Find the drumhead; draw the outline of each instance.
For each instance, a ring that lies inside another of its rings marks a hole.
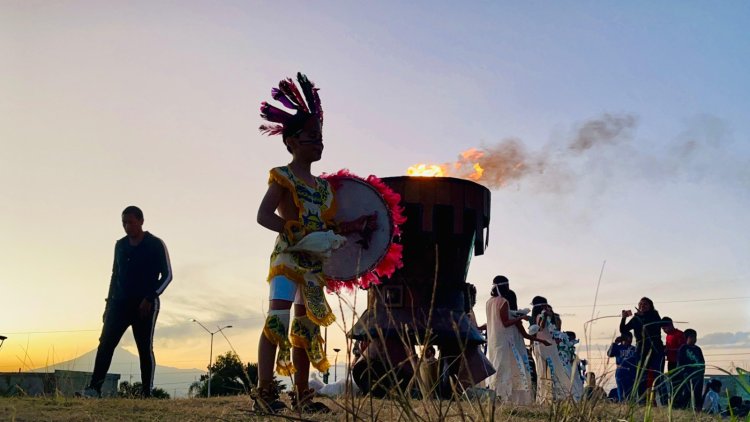
[[[377,212],[377,226],[369,242],[369,246],[366,250],[357,242],[362,239],[358,232],[346,235],[347,241],[344,246],[334,251],[329,259],[324,263],[323,271],[326,278],[337,280],[349,280],[357,278],[372,270],[379,264],[386,254],[391,243],[393,231],[393,222],[388,205],[376,188],[364,181],[357,178],[347,176],[338,180],[335,192],[335,198],[337,210],[334,220],[338,222],[352,221],[362,216]]]

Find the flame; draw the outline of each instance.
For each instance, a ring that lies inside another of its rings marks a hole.
[[[485,153],[475,148],[471,148],[460,153],[458,161],[452,163],[438,164],[417,164],[408,168],[406,174],[410,176],[435,177],[445,177],[449,176],[467,179],[476,181],[481,180],[484,170],[479,162]]]
[[[476,181],[480,180],[484,171],[484,169],[478,164],[480,163],[475,163],[473,166],[475,172],[469,175],[468,176],[469,179]]]
[[[470,161],[476,161],[480,159],[484,154],[483,152],[475,148],[471,148],[461,153],[460,156],[463,160]]]
[[[445,177],[445,172],[440,165],[430,164],[418,164],[408,168],[406,172],[409,176],[437,177]]]

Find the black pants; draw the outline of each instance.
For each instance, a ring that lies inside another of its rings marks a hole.
[[[139,316],[139,306],[142,299],[137,299],[120,301],[110,300],[108,304],[95,361],[90,387],[100,391],[111,363],[114,351],[128,327],[132,327],[133,334],[139,354],[143,395],[150,396],[153,385],[153,380],[155,365],[155,360],[153,352],[153,337],[155,325],[159,310],[159,299],[155,298],[151,313],[144,318]]]
[[[647,347],[645,352],[641,352],[640,370],[638,384],[638,393],[642,398],[648,388],[653,388],[655,391],[663,387],[664,381],[663,375],[664,359],[664,354],[656,349],[649,349]]]
[[[696,412],[702,410],[703,400],[703,387],[704,389],[703,375],[699,374],[698,376],[688,376],[688,380],[683,383],[679,382],[674,403],[676,408],[689,408],[692,404]]]

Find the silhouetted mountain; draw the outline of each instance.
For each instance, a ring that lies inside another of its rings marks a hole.
[[[200,375],[205,374],[206,370],[194,369],[184,369],[158,365],[158,355],[154,381],[154,387],[162,388],[173,397],[186,397],[190,384],[199,379]],[[140,374],[140,365],[138,356],[121,347],[117,347],[114,353],[109,373],[121,375],[120,381],[127,381],[132,383],[141,381]],[[96,349],[67,361],[44,367],[36,368],[31,372],[52,372],[56,370],[84,371],[89,372],[93,371]]]

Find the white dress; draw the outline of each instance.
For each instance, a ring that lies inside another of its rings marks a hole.
[[[547,346],[539,342],[534,342],[534,356],[536,364],[537,380],[537,402],[541,403],[551,400],[562,400],[572,396],[575,398],[571,381],[571,371],[570,364],[565,364],[562,360],[556,344],[555,337],[558,332],[552,320],[548,317],[545,325],[537,334],[538,339],[547,341],[551,344]]]
[[[522,337],[518,329],[514,326],[504,327],[500,314],[501,308],[505,305],[508,310],[507,318],[510,318],[509,308],[507,300],[500,296],[489,298],[486,306],[487,318],[487,349],[488,357],[497,372],[488,379],[489,387],[504,401],[516,404],[527,405],[532,403],[531,381],[528,357]]]

